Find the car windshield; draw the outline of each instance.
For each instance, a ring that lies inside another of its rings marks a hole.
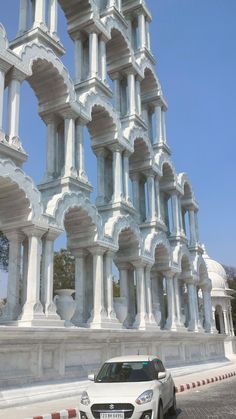
[[[102,367],[97,376],[95,381],[98,383],[113,382],[134,382],[149,381],[153,380],[153,370],[150,362],[146,361],[138,362],[123,362],[105,363]]]

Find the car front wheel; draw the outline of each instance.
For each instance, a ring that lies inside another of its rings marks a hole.
[[[176,413],[177,406],[176,399],[176,395],[174,390],[173,399],[172,406],[170,407],[169,412],[172,416],[173,415]]]
[[[164,419],[164,412],[162,402],[159,402],[158,410],[158,414],[157,419]]]

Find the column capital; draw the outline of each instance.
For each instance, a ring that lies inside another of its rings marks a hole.
[[[8,72],[7,76],[7,80],[8,84],[13,80],[16,80],[20,82],[21,83],[26,79],[27,75],[25,74],[20,70],[15,67],[14,67]]]
[[[75,258],[82,258],[87,256],[88,254],[88,253],[87,249],[81,248],[70,248],[70,250],[72,254]]]
[[[17,230],[12,230],[10,231],[3,231],[3,233],[7,238],[9,242],[14,241],[21,242],[25,239],[25,235],[23,231]]]
[[[131,261],[131,263],[135,268],[136,269],[145,268],[147,264],[147,262],[143,260],[137,260],[135,261]]]
[[[42,227],[36,226],[28,226],[30,227],[26,227],[23,229],[22,230],[28,238],[29,237],[35,237],[42,238],[42,237],[47,231],[47,229]]]
[[[103,247],[99,246],[94,246],[96,247],[92,247],[88,248],[89,252],[93,255],[99,255],[97,256],[101,255],[101,256],[105,253],[107,249]]]

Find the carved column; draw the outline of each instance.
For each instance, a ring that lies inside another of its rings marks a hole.
[[[175,275],[173,279],[174,294],[176,311],[176,315],[177,325],[180,327],[184,327],[183,323],[182,322],[181,302],[180,297],[179,280],[178,275]]]
[[[126,201],[129,202],[130,202],[129,189],[129,154],[126,150],[123,155],[123,162],[124,180],[124,196]]]
[[[48,4],[49,10],[49,25],[50,33],[55,36],[57,35],[57,31],[58,13],[58,4],[57,0],[49,0],[49,6]]]
[[[114,148],[113,153],[113,176],[114,188],[113,201],[115,202],[119,202],[122,200],[123,194],[123,185],[122,164],[122,152],[119,146],[118,146]]]
[[[19,313],[20,308],[19,299],[20,297],[19,290],[21,270],[21,247],[24,237],[25,237],[23,233],[18,231],[13,231],[5,233],[5,234],[9,242],[9,263],[8,274],[7,297],[7,303],[4,312],[4,320],[9,321],[17,320]]]
[[[105,41],[101,38],[99,43],[100,57],[100,76],[103,83],[106,83],[107,73],[107,66],[106,49],[106,45]]]
[[[129,115],[132,115],[136,113],[136,100],[135,77],[134,73],[129,73],[128,76],[128,89],[129,107]]]
[[[187,284],[188,292],[188,302],[190,319],[189,324],[189,331],[198,331],[197,321],[196,310],[195,291],[195,285],[191,282]]]
[[[133,263],[135,267],[136,281],[136,289],[137,309],[137,313],[136,318],[133,326],[139,329],[146,329],[147,316],[146,303],[145,277],[144,270],[145,265],[141,262]]]
[[[231,335],[234,336],[234,327],[232,317],[232,310],[230,306],[229,311],[229,315],[230,325],[231,331]]]
[[[142,112],[141,99],[141,90],[140,81],[138,77],[139,76],[137,76],[135,84],[136,90],[136,100],[137,102],[136,107],[138,115],[141,116]]]
[[[83,42],[81,33],[79,33],[79,34],[74,40],[74,49],[75,69],[75,82],[78,83],[82,81],[82,70],[84,62],[83,55]]]
[[[180,233],[180,223],[179,204],[179,198],[176,190],[171,193],[172,213],[173,228],[172,235],[179,235]]]
[[[194,209],[190,208],[189,211],[189,216],[190,234],[190,244],[191,246],[195,246],[197,241],[196,238],[196,231],[195,220],[195,216]]]
[[[127,315],[125,320],[124,321],[124,326],[127,326],[128,321],[127,320],[129,308],[129,294],[128,279],[128,275],[129,265],[126,263],[119,263],[118,266],[119,271],[120,275],[120,297],[124,299],[125,301],[125,306],[127,311]]]
[[[229,326],[227,314],[227,310],[225,309],[223,309],[223,314],[225,329],[225,334],[228,335],[229,335]]]
[[[45,314],[47,319],[53,321],[60,321],[60,317],[56,314],[56,307],[53,300],[53,283],[54,261],[54,241],[58,235],[57,233],[49,232],[44,240],[43,246],[42,269],[42,303],[44,307]]]
[[[108,319],[114,321],[118,322],[114,308],[113,299],[113,280],[112,269],[112,265],[114,254],[113,252],[109,251],[105,254],[104,258],[105,258],[104,262],[105,266],[105,274],[106,288],[105,286],[106,294],[105,293],[106,301],[106,306]]]
[[[114,91],[114,95],[115,107],[117,111],[117,112],[121,112],[121,87],[120,72],[119,74],[118,72],[113,75]]]
[[[147,312],[147,321],[150,325],[155,326],[157,326],[153,313],[152,296],[151,278],[150,276],[151,270],[151,266],[147,265],[145,269],[145,276],[146,294]]]
[[[40,320],[44,320],[45,316],[43,312],[43,307],[40,301],[40,265],[41,259],[42,245],[41,238],[44,232],[40,229],[34,228],[30,228],[24,230],[24,231],[28,238],[29,246],[28,265],[27,286],[27,292],[26,301],[24,305],[22,314],[21,321],[23,325],[37,325]]]
[[[138,23],[140,38],[140,48],[146,48],[147,45],[146,40],[146,22],[145,15],[142,13],[138,15]]]
[[[28,7],[29,5],[28,0],[20,0],[20,5],[19,22],[19,35],[20,35],[26,31],[27,31],[28,19]]]
[[[202,290],[203,299],[204,313],[205,321],[204,328],[206,332],[211,332],[212,326],[212,308],[210,291],[206,290]]]
[[[106,319],[107,315],[105,311],[104,304],[104,288],[103,265],[103,255],[105,251],[103,248],[92,248],[90,250],[93,255],[93,313],[92,317],[89,322],[90,323],[90,327],[95,328],[101,328],[104,320]]]
[[[150,222],[154,221],[155,219],[156,210],[155,205],[155,191],[154,174],[152,173],[150,173],[147,178],[148,197],[149,207],[149,217],[148,217]]]
[[[47,121],[47,150],[46,169],[45,180],[48,180],[53,179],[56,172],[56,154],[55,156],[56,150],[56,136],[57,134],[56,123],[53,117]]]
[[[12,77],[9,83],[8,88],[8,132],[10,139],[16,138],[19,139],[19,122],[20,100],[20,94],[21,82],[17,77],[17,76],[13,71]]]
[[[85,317],[84,315],[86,302],[85,297],[86,278],[85,269],[85,258],[87,255],[87,251],[83,249],[72,249],[72,253],[75,258],[75,299],[76,307],[74,315],[71,321],[77,326],[83,326],[85,322]]]
[[[5,74],[3,70],[1,68],[0,70],[0,140],[1,138],[1,132],[3,132],[3,120],[4,102],[4,94],[5,78]]]
[[[75,167],[79,177],[84,178],[87,182],[87,177],[85,171],[85,166],[84,145],[84,127],[81,123],[80,120],[76,120],[75,127]]]
[[[27,281],[28,263],[28,238],[25,238],[23,242],[22,241],[23,251],[22,270],[22,283],[21,298],[21,302],[22,308],[24,304],[25,304],[27,292]]]
[[[160,105],[159,104],[155,106],[155,117],[156,133],[154,141],[154,144],[159,144],[163,142],[163,138],[162,121],[162,110]]]
[[[147,43],[147,47],[150,52],[151,49],[150,36],[149,23],[147,19],[146,22],[146,33]]]
[[[90,73],[90,77],[97,77],[98,75],[98,37],[97,33],[94,32],[89,34],[89,61]]]
[[[66,118],[65,121],[65,164],[64,175],[68,177],[72,176],[73,177],[77,176],[76,175],[75,164],[75,120],[72,118]]]
[[[96,204],[99,205],[103,205],[105,201],[105,161],[106,151],[104,148],[100,148],[95,151],[97,158],[97,193]]]
[[[140,205],[139,182],[139,174],[137,173],[131,175],[132,186],[133,196],[133,204],[135,209],[140,213]]]
[[[157,219],[160,221],[162,221],[161,208],[161,201],[159,181],[158,176],[156,176],[155,179],[155,189],[156,205],[156,211]]]
[[[173,274],[171,273],[166,273],[165,275],[166,283],[167,299],[168,315],[166,323],[165,328],[169,330],[177,330],[176,313],[175,299],[173,281]]]
[[[39,26],[44,28],[45,26],[46,8],[45,0],[35,0],[35,14],[34,27],[35,27]]]

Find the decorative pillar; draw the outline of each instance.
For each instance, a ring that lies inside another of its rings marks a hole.
[[[47,319],[53,321],[53,322],[58,321],[63,324],[65,323],[60,321],[60,317],[56,314],[56,307],[53,300],[53,283],[54,261],[54,240],[58,235],[57,233],[49,232],[45,238],[43,247],[42,268],[42,303],[44,307],[45,314]]]
[[[90,250],[93,256],[93,312],[92,317],[89,322],[91,328],[101,328],[103,323],[107,316],[104,307],[104,285],[103,280],[104,282],[103,271],[103,255],[105,251],[103,248],[92,248]]]
[[[23,233],[18,231],[13,231],[5,233],[5,234],[9,242],[9,264],[8,273],[7,296],[7,301],[3,317],[5,321],[10,321],[17,320],[19,314],[20,306],[19,302],[20,296],[19,290],[21,271],[21,247],[24,237],[25,237]]]
[[[227,310],[225,309],[223,309],[223,314],[225,329],[225,334],[228,335],[229,335],[229,327],[227,315]]]
[[[136,88],[136,107],[138,115],[141,116],[142,112],[141,99],[141,88],[140,81],[138,77],[139,76],[137,76],[135,84]]]
[[[184,327],[182,320],[181,304],[180,295],[179,284],[179,280],[178,275],[175,275],[173,279],[174,294],[176,311],[176,318],[178,327]]]
[[[56,172],[56,155],[55,157],[56,149],[56,133],[57,135],[56,123],[54,119],[53,118],[48,121],[47,126],[47,150],[46,169],[45,180],[48,180],[53,179]]]
[[[29,247],[28,264],[27,287],[27,292],[26,301],[24,305],[23,310],[21,317],[21,321],[19,325],[26,326],[31,326],[40,324],[40,320],[45,321],[45,316],[43,312],[43,307],[39,299],[40,293],[40,266],[41,260],[42,244],[41,239],[42,235],[45,231],[35,228],[24,229],[25,234],[28,236]]]
[[[78,83],[82,81],[82,68],[84,63],[83,62],[83,45],[82,36],[80,33],[79,35],[74,41],[74,50],[75,68],[75,83]]]
[[[77,326],[83,326],[85,322],[85,318],[84,316],[86,300],[85,299],[85,288],[86,284],[85,269],[85,258],[87,254],[87,251],[83,249],[72,249],[72,253],[75,258],[75,299],[76,307],[74,315],[71,321]]]
[[[159,181],[158,176],[156,176],[155,179],[155,189],[156,205],[156,211],[157,219],[160,221],[162,221],[161,208],[161,199]]]
[[[97,77],[98,75],[98,37],[97,33],[94,32],[89,34],[89,61],[90,75],[91,79],[93,77]]]
[[[105,160],[106,150],[103,148],[101,148],[96,150],[97,162],[97,193],[96,204],[99,205],[103,205],[105,201]]]
[[[210,291],[206,290],[202,290],[203,299],[204,313],[205,322],[204,325],[205,332],[211,332],[212,328],[212,317],[211,319],[212,313],[212,308]]]
[[[129,154],[126,150],[123,155],[123,163],[124,181],[124,195],[126,202],[130,202],[129,189]]]
[[[72,176],[73,177],[77,176],[76,175],[75,164],[75,120],[72,118],[66,118],[65,121],[65,164],[64,175],[68,177]]]
[[[122,152],[118,145],[114,150],[113,153],[113,177],[114,187],[113,202],[119,202],[122,200],[123,194],[123,190],[122,186],[123,186],[122,166]]]
[[[113,76],[114,89],[114,93],[115,107],[117,111],[117,112],[121,112],[121,86],[120,75],[121,74],[117,73]]]
[[[142,108],[142,117],[148,129],[149,122],[149,120],[148,113],[149,115],[148,107],[144,105]]]
[[[131,175],[132,186],[133,196],[133,205],[136,210],[140,213],[140,201],[139,196],[140,198],[139,189],[139,184],[140,178],[138,173]]]
[[[190,234],[190,246],[195,246],[197,241],[196,238],[195,218],[195,216],[194,209],[190,208],[189,211],[189,216]]]
[[[24,238],[26,239],[22,242],[23,249],[23,253],[22,270],[22,283],[21,298],[21,302],[22,308],[25,303],[27,294],[27,280],[28,262],[28,238]]]
[[[38,27],[39,26],[44,28],[45,26],[46,8],[45,9],[46,3],[45,5],[45,0],[35,0],[35,14],[34,27]]]
[[[198,331],[197,321],[196,312],[195,290],[195,286],[193,283],[189,283],[187,284],[188,292],[188,297],[189,313],[190,317],[189,324],[189,331]]]
[[[19,23],[19,35],[20,35],[26,31],[27,31],[28,21],[28,9],[29,3],[28,5],[28,0],[20,0],[20,6]]]
[[[161,117],[162,133],[162,141],[165,145],[166,143],[166,131],[165,116],[165,112],[162,108]]]
[[[232,310],[230,306],[229,311],[229,318],[231,331],[231,335],[234,336],[234,329],[232,317]]]
[[[155,212],[156,214],[155,207],[155,191],[154,174],[152,173],[148,175],[147,179],[148,197],[148,204],[149,213],[148,218],[150,222],[154,221],[155,219]]]
[[[129,114],[132,115],[136,113],[136,96],[135,81],[135,77],[134,73],[129,73],[128,76],[128,89],[129,107]]]
[[[87,180],[87,177],[85,171],[85,167],[84,146],[84,126],[81,124],[80,120],[76,120],[75,125],[75,168],[78,174],[78,176]]]
[[[198,219],[198,212],[199,211],[195,210],[194,215],[195,227],[196,241],[198,244],[199,240],[199,234]]]
[[[147,43],[147,47],[150,52],[151,49],[150,36],[149,23],[147,19],[146,22],[146,35]]]
[[[55,36],[57,35],[57,31],[58,13],[58,0],[49,0],[49,6],[48,4],[49,10],[49,27],[51,35]]]
[[[181,198],[179,195],[178,200],[178,214],[180,229],[181,234],[184,235],[185,235],[183,221],[182,207],[181,202]]]
[[[140,47],[141,49],[146,48],[147,45],[146,40],[146,22],[145,15],[142,13],[138,15],[138,23],[140,38],[140,43],[139,41]]]
[[[128,273],[129,265],[126,263],[119,263],[118,266],[119,271],[120,275],[120,297],[124,299],[124,304],[126,308],[127,312],[127,314],[126,318],[123,323],[124,327],[128,325],[128,321],[129,301],[129,297],[128,278]]]
[[[159,104],[155,106],[155,133],[154,144],[159,144],[163,142],[163,138],[162,121],[162,110],[160,105]]]
[[[135,268],[136,280],[136,289],[137,309],[137,313],[136,318],[134,323],[134,327],[145,330],[146,328],[147,317],[146,304],[146,296],[145,283],[144,266],[145,266],[142,262],[136,263],[134,263]]]
[[[166,285],[167,299],[168,315],[165,327],[165,329],[175,331],[177,330],[176,319],[176,314],[175,300],[173,282],[173,274],[169,273],[167,273],[166,275],[165,273]]]
[[[113,301],[113,280],[112,269],[112,265],[114,254],[113,252],[109,251],[105,254],[104,258],[105,258],[104,264],[105,262],[105,274],[106,288],[105,286],[106,294],[105,293],[106,301],[106,306],[108,319],[113,321],[118,322],[114,308]]]
[[[99,44],[100,54],[100,61],[101,59],[100,66],[100,76],[103,83],[106,83],[107,73],[107,67],[106,50],[106,45],[105,41],[101,38]]]
[[[152,298],[152,294],[151,279],[150,275],[151,271],[151,266],[149,265],[147,265],[145,269],[145,276],[146,294],[147,312],[147,321],[150,325],[155,326],[157,326],[153,313]]]
[[[153,131],[153,126],[152,117],[153,113],[151,108],[149,108],[147,118],[148,116],[148,135],[151,143],[154,144]]]
[[[172,210],[172,214],[173,228],[172,235],[179,235],[180,233],[180,226],[179,207],[179,200],[178,196],[177,191],[173,191],[171,194],[171,200],[172,206],[171,204]]]
[[[4,102],[4,93],[5,79],[5,75],[4,71],[0,69],[0,139],[1,137],[1,132],[3,132],[3,120]]]
[[[11,79],[9,83],[8,90],[8,132],[10,139],[16,138],[19,139],[19,122],[20,100],[20,93],[21,81],[17,79],[15,74],[13,74]]]

